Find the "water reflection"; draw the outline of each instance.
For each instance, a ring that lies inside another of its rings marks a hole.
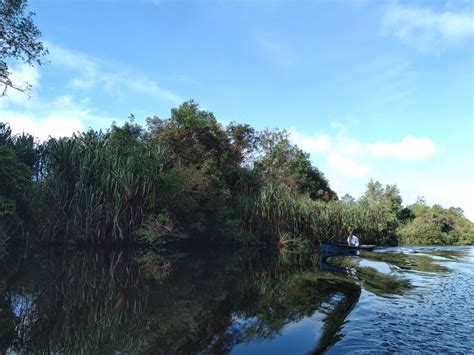
[[[327,257],[323,255],[321,255],[320,260],[320,267],[321,271],[331,272],[336,273],[338,273],[350,276],[356,276],[357,274],[357,270],[353,267],[342,267],[335,265],[328,261],[329,257]]]
[[[131,255],[123,252],[105,253],[88,253],[80,252],[73,255],[62,253],[50,253],[32,258],[13,268],[11,266],[16,260],[10,261],[8,271],[5,275],[7,279],[2,280],[6,286],[0,297],[0,304],[2,323],[1,334],[9,334],[0,343],[6,347],[28,353],[39,352],[100,352],[131,345],[137,349],[141,349],[143,341],[126,325],[134,323],[137,330],[144,325],[139,316],[146,307],[148,294],[146,285],[141,284],[140,271]]]
[[[322,352],[340,339],[340,326],[357,303],[361,293],[361,286],[377,294],[385,295],[404,292],[409,286],[390,276],[355,265],[351,258],[336,260],[342,269],[357,269],[357,278],[325,271],[318,254],[293,254],[263,255],[259,251],[193,250],[183,252],[143,253],[139,251],[82,250],[68,251],[45,250],[25,259],[11,255],[0,274],[0,352],[12,351],[17,352],[111,353],[116,352],[187,353],[192,352],[223,353],[233,351],[260,352],[267,342],[288,342],[286,336],[296,327],[310,327],[313,336],[292,344],[297,352]]]

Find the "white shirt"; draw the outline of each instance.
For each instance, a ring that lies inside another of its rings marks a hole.
[[[350,235],[347,239],[348,245],[353,246],[357,246],[355,247],[359,246],[359,240],[357,236],[353,235],[352,234],[352,238]]]

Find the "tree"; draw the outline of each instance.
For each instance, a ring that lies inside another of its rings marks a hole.
[[[337,199],[337,194],[330,189],[328,180],[325,177],[316,167],[312,166],[309,156],[310,155],[289,142],[289,135],[287,131],[273,130],[265,130],[258,136],[258,151],[259,155],[256,159],[255,164],[256,169],[264,176],[267,181],[277,185],[281,185],[301,193],[309,193],[313,199],[322,199],[326,201],[334,199]]]
[[[383,186],[379,181],[370,180],[367,185],[367,189],[365,193],[361,196],[360,201],[362,204],[375,205],[382,205],[389,209],[392,213],[398,213],[402,208],[402,198],[398,188],[395,184]]]
[[[241,127],[234,130],[234,135],[227,132],[217,120],[213,113],[205,110],[201,110],[198,104],[194,101],[190,100],[171,110],[171,117],[167,119],[161,119],[155,116],[147,119],[148,129],[146,140],[152,145],[161,145],[166,153],[166,161],[157,189],[158,200],[163,212],[168,215],[178,229],[193,238],[212,238],[222,232],[232,222],[231,195],[231,190],[238,181],[243,157],[242,149],[250,148],[244,140],[251,139],[252,133],[251,127]]]
[[[355,198],[351,195],[346,193],[343,197],[342,195],[341,201],[348,204],[353,203],[355,203]]]
[[[394,184],[390,185],[386,185],[384,189],[382,198],[387,204],[391,210],[393,212],[398,213],[402,208],[402,198],[399,191],[398,187]]]
[[[370,180],[367,185],[367,189],[359,200],[360,204],[363,208],[374,209],[381,218],[379,225],[380,230],[383,230],[385,235],[384,242],[388,244],[397,244],[397,237],[395,232],[401,221],[410,218],[410,212],[402,210],[402,200],[398,188],[395,184],[383,186],[379,181]]]
[[[375,204],[379,203],[381,200],[383,195],[384,189],[382,185],[379,181],[375,181],[375,182],[371,179],[367,185],[367,189],[365,193],[361,196],[360,201],[361,203]]]
[[[425,206],[426,204],[426,200],[424,196],[418,196],[415,203],[421,205]]]
[[[157,117],[147,118],[150,141],[158,142],[164,146],[167,152],[169,159],[173,164],[177,164],[188,167],[192,166],[206,171],[212,173],[226,174],[229,170],[229,165],[239,165],[238,162],[233,162],[231,156],[232,148],[230,140],[225,131],[219,123],[212,112],[201,110],[196,102],[190,100],[171,110],[171,118],[163,120]]]
[[[243,165],[247,165],[251,166],[253,163],[252,157],[252,153],[257,149],[258,143],[258,136],[257,136],[254,128],[247,124],[240,124],[235,122],[231,122],[226,128],[227,134],[234,148],[235,159]]]
[[[8,87],[21,91],[29,90],[30,86],[27,82],[25,87],[21,84],[12,82],[10,69],[6,61],[8,59],[14,59],[19,60],[30,65],[36,64],[41,65],[43,56],[47,54],[47,50],[39,39],[42,34],[34,24],[32,19],[34,15],[33,11],[25,14],[27,0],[0,0],[0,84],[4,86],[1,96],[5,95]]]

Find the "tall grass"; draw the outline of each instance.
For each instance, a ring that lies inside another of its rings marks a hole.
[[[121,243],[131,241],[132,233],[142,224],[145,212],[154,192],[154,186],[150,172],[145,170],[140,160],[147,158],[151,161],[150,157],[141,157],[145,154],[150,155],[154,152],[145,152],[132,156],[123,154],[117,147],[111,146],[107,135],[100,132],[89,132],[79,136],[50,141],[45,153],[46,173],[44,201],[49,205],[42,209],[46,211],[39,219],[43,219],[42,234],[55,241],[63,241],[72,236],[82,241],[97,243]]]
[[[315,244],[321,241],[330,242],[345,242],[348,227],[353,227],[363,243],[374,243],[387,244],[393,236],[390,227],[394,219],[393,215],[377,206],[366,206],[358,204],[350,204],[339,201],[326,202],[313,200],[308,197],[294,194],[286,190],[282,190],[270,185],[265,187],[258,193],[252,197],[242,195],[239,200],[240,206],[241,230],[247,230],[255,234],[267,235],[267,242],[280,244],[288,244],[287,241],[292,240],[291,235],[296,241],[305,238]]]

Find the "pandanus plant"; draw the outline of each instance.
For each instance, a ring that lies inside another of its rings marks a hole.
[[[107,134],[92,131],[79,136],[50,141],[46,154],[48,165],[46,181],[50,188],[50,212],[60,217],[55,219],[48,218],[45,225],[48,238],[59,239],[73,237],[87,242],[103,243],[130,242],[134,231],[141,225],[150,199],[154,194],[151,174],[140,164],[140,160],[145,153],[138,153],[133,156],[126,156],[116,147],[110,145]]]

